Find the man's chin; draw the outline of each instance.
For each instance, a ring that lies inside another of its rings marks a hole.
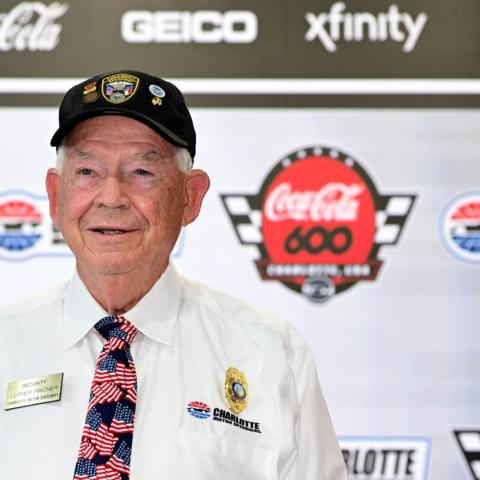
[[[97,268],[97,273],[101,275],[107,276],[113,276],[126,275],[132,272],[132,268],[128,268],[124,266],[111,265],[107,265],[102,268]]]
[[[138,263],[129,258],[128,252],[109,253],[105,252],[98,255],[98,257],[87,262],[81,262],[84,270],[99,275],[123,275],[131,273],[135,268]]]

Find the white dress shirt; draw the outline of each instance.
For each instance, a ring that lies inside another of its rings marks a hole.
[[[171,264],[152,289],[124,316],[139,330],[131,348],[137,372],[138,388],[130,480],[346,480],[345,467],[318,382],[313,359],[305,343],[288,323],[269,316],[233,298],[181,277]],[[76,274],[72,280],[44,295],[2,313],[0,322],[0,478],[7,480],[67,480],[73,478],[96,360],[105,340],[93,329],[94,324],[107,314],[97,303]],[[61,401],[4,411],[8,382],[61,372],[64,375]],[[248,383],[248,407],[236,417],[249,427],[256,422],[261,433],[243,428],[233,420],[229,423],[219,420],[229,409],[225,396],[225,373],[230,366],[242,371]],[[202,402],[210,407],[210,415],[204,419],[191,416],[186,406],[193,401]]]

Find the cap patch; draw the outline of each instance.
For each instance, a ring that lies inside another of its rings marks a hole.
[[[154,106],[161,105],[162,105],[162,101],[161,98],[165,97],[165,91],[160,87],[156,85],[152,84],[149,87],[149,89],[150,93],[154,96],[151,101]]]
[[[160,87],[156,85],[152,84],[149,87],[149,89],[150,93],[156,97],[162,98],[165,97],[165,91]]]
[[[139,78],[130,74],[122,73],[121,73],[108,76],[103,79],[101,87],[102,95],[108,102],[115,104],[123,103],[133,96],[136,93],[139,82]]]
[[[99,92],[97,90],[97,84],[95,81],[84,86],[83,95],[83,102],[86,103],[92,103],[98,100],[100,96]]]
[[[60,106],[59,117],[59,125],[50,142],[52,146],[58,147],[65,136],[77,123],[93,116],[110,114],[114,113],[132,117],[150,127],[172,144],[187,148],[193,160],[195,155],[196,135],[191,116],[182,93],[171,83],[158,77],[134,70],[119,70],[95,75],[73,86],[66,93]]]

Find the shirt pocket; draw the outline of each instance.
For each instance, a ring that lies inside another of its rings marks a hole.
[[[275,469],[276,460],[278,455],[274,447],[264,444],[256,438],[248,438],[247,434],[235,433],[225,436],[183,427],[178,428],[178,455],[176,463],[178,474],[177,479],[211,480],[215,479],[230,480],[277,480]]]

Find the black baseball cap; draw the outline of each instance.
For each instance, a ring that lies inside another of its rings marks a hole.
[[[193,159],[195,155],[196,135],[191,117],[183,96],[179,89],[173,84],[165,80],[142,72],[131,70],[119,70],[94,76],[69,89],[63,98],[59,111],[59,127],[53,136],[50,142],[52,146],[58,147],[64,137],[77,123],[92,117],[108,114],[119,114],[133,118],[145,124],[156,131],[172,144],[186,148]]]

